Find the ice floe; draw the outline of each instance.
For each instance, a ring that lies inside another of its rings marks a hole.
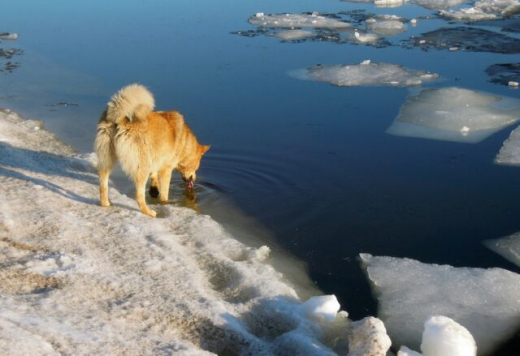
[[[310,31],[304,30],[288,30],[284,31],[276,32],[274,36],[283,40],[291,41],[304,39],[310,37],[314,36],[314,33]]]
[[[237,241],[212,219],[189,209],[170,205],[159,206],[160,219],[149,219],[138,212],[132,199],[111,189],[112,208],[98,207],[98,183],[88,155],[80,156],[44,129],[40,122],[22,119],[13,112],[0,110],[0,295],[0,353],[12,355],[105,354],[146,355],[171,354],[187,355],[228,354],[333,355],[337,344],[346,344],[348,320],[343,313],[337,313],[339,306],[334,296],[323,296],[300,301],[298,290],[270,265],[268,247],[250,248]]]
[[[520,63],[503,63],[492,65],[486,68],[486,72],[490,77],[490,81],[497,84],[507,85],[511,82],[520,82]]]
[[[384,324],[381,320],[373,317],[367,317],[362,320],[351,323],[348,334],[349,344],[349,356],[364,356],[368,355],[375,356],[385,356],[391,345],[391,341],[387,334]]]
[[[328,17],[320,15],[319,13],[303,14],[274,14],[266,15],[262,13],[259,13],[249,18],[248,22],[253,25],[274,28],[287,28],[291,29],[298,28],[331,28],[338,29],[351,27],[351,24]]]
[[[403,23],[403,19],[397,16],[393,15],[380,15],[366,20],[366,25],[367,29],[375,33],[390,36],[405,32],[406,29]]]
[[[520,100],[454,87],[438,89],[428,89],[421,91],[418,95],[410,96],[400,110],[399,114],[386,132],[393,135],[470,143],[477,143],[503,128],[512,124],[520,119]]]
[[[487,354],[518,331],[520,327],[520,275],[500,268],[483,269],[477,268],[457,268],[446,265],[426,264],[412,259],[374,256],[362,253],[361,257],[379,301],[378,315],[384,322],[389,335],[395,347],[403,345],[416,350],[420,348],[422,324],[432,315],[443,315],[452,319],[469,331],[475,339],[479,354]],[[425,356],[432,348],[440,347],[451,340],[458,339],[457,343],[471,349],[471,340],[468,334],[459,329],[452,335],[447,338],[444,330],[453,331],[453,323],[437,319],[426,325],[424,336],[431,341],[425,342],[424,338],[422,347]],[[445,353],[433,353],[429,355],[449,355]]]
[[[451,10],[443,10],[439,11],[439,15],[450,20],[465,21],[473,21],[492,20],[498,17],[494,14],[486,13],[480,9],[472,7],[473,8],[464,8],[457,11]]]
[[[467,1],[468,0],[412,0],[411,2],[418,5],[428,9],[439,10],[448,9],[448,8],[457,6]]]
[[[359,3],[372,3],[377,7],[382,7],[380,8],[386,7],[390,8],[391,7],[398,7],[403,5],[409,1],[407,0],[340,0],[344,2]]]
[[[361,86],[376,85],[407,86],[420,85],[422,82],[438,78],[437,74],[424,71],[414,70],[408,69],[398,65],[385,63],[372,62],[368,60],[358,64],[351,64],[324,66],[319,65],[307,69],[307,74],[310,78],[339,86]]]
[[[495,158],[495,163],[499,164],[516,166],[520,165],[520,127],[519,127],[512,131],[508,139],[504,142],[502,147],[499,152]]]
[[[487,240],[483,242],[485,246],[520,267],[520,232],[509,236],[498,239]]]
[[[520,39],[502,34],[494,31],[490,31],[472,27],[446,27],[422,34],[422,35],[412,38],[411,42],[414,46],[426,49],[449,49],[455,47],[465,51],[476,52],[486,52],[508,54],[520,53]]]
[[[482,0],[475,2],[474,6],[479,9],[487,13],[496,13],[500,14],[504,16],[510,16],[520,12],[520,2],[517,0]]]

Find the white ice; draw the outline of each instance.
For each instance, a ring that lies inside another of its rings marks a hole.
[[[411,0],[411,2],[428,9],[439,10],[443,10],[460,5],[467,1],[468,0]]]
[[[404,27],[403,20],[397,16],[387,15],[380,15],[380,16],[372,18],[366,20],[366,25],[367,29],[376,33],[383,35],[390,36],[405,32],[406,28]]]
[[[378,35],[373,33],[366,33],[355,30],[354,35],[354,39],[356,42],[363,43],[373,43],[378,41],[382,38]]]
[[[350,327],[348,335],[349,341],[349,352],[348,356],[385,356],[391,345],[391,341],[387,334],[384,324],[381,320],[373,317],[367,317],[359,321],[353,322]]]
[[[341,0],[345,2],[360,3],[372,3],[377,7],[396,7],[401,6],[408,2],[408,0]]]
[[[422,325],[431,315],[442,315],[447,316],[466,328],[475,338],[479,354],[483,355],[490,352],[498,345],[514,334],[520,326],[520,275],[500,268],[483,269],[475,268],[457,268],[446,265],[427,264],[404,258],[380,257],[362,253],[361,257],[379,301],[378,315],[383,321],[395,347],[404,345],[418,351],[421,338]]]
[[[409,348],[405,346],[401,346],[397,354],[397,356],[424,356],[420,354],[420,353],[410,349]]]
[[[505,127],[515,123],[520,117],[520,100],[454,87],[438,89],[427,89],[414,96],[409,97],[401,108],[398,116],[386,132],[393,135],[415,137],[470,143],[477,143]]]
[[[298,28],[332,28],[336,29],[345,28],[350,28],[351,24],[341,21],[323,16],[317,13],[309,14],[278,14],[266,15],[262,13],[259,13],[254,16],[250,17],[248,21],[253,25],[274,28],[287,28],[291,29]]]
[[[463,8],[457,11],[451,10],[443,10],[439,11],[439,15],[450,20],[465,21],[473,21],[492,20],[498,17],[494,14],[486,13],[480,9],[472,7],[470,8]]]
[[[495,158],[495,163],[505,165],[520,166],[520,127],[518,127],[512,131],[510,135],[506,141],[504,141],[503,145],[499,152]]]
[[[475,356],[477,352],[476,342],[470,332],[464,327],[453,320],[444,316],[431,316],[425,323],[425,327],[422,338],[421,349],[423,356]]]
[[[339,307],[334,296],[324,296],[302,303],[293,284],[271,266],[268,247],[250,248],[237,241],[214,220],[189,209],[170,205],[158,206],[159,218],[152,220],[138,211],[135,201],[111,188],[110,195],[113,207],[99,208],[97,176],[89,162],[58,140],[35,121],[25,121],[13,112],[0,111],[0,313],[0,354],[13,356],[24,355],[207,355],[211,354],[298,355],[333,355],[333,345],[346,341],[345,317],[340,324],[335,314]]]
[[[520,233],[515,233],[515,234],[505,237],[499,239],[487,240],[483,242],[485,246],[520,267]]]
[[[298,40],[310,37],[314,35],[314,33],[310,31],[304,30],[287,30],[285,31],[281,31],[276,33],[274,36],[283,40]]]
[[[504,16],[510,16],[520,12],[520,1],[516,0],[481,0],[474,4],[475,8],[482,10],[484,12],[494,14],[500,14]]]
[[[431,80],[439,77],[437,74],[416,70],[408,69],[398,65],[392,64],[366,61],[359,64],[336,65],[328,66],[318,66],[312,67],[307,70],[307,74],[310,78],[339,86],[373,86],[378,85],[401,86],[410,86],[419,85],[424,81]]]

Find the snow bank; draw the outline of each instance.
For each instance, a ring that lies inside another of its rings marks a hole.
[[[454,87],[448,88],[423,90],[419,95],[409,97],[401,108],[398,116],[386,132],[393,135],[472,143],[479,142],[501,129],[514,123],[520,118],[520,100]]]
[[[249,18],[248,22],[253,25],[272,28],[324,28],[339,29],[352,27],[351,24],[321,15],[317,13],[307,14],[276,14],[266,15],[262,13],[259,13]]]
[[[486,247],[497,253],[511,262],[519,266],[520,268],[520,233],[515,233],[515,234],[505,237],[499,239],[487,240],[483,242]]]
[[[0,295],[0,353],[12,355],[104,354],[145,355],[177,354],[182,355],[227,354],[284,355],[333,355],[333,345],[346,343],[347,317],[335,318],[339,305],[333,296],[319,297],[302,304],[295,289],[268,262],[268,248],[252,249],[236,241],[215,221],[191,210],[170,205],[158,206],[159,219],[150,219],[138,211],[134,200],[111,189],[112,208],[99,208],[97,177],[89,162],[42,128],[41,122],[21,120],[19,116],[7,111],[0,111]]]
[[[310,78],[339,86],[357,86],[376,85],[407,86],[419,85],[424,81],[438,78],[437,74],[428,72],[408,69],[398,65],[392,64],[365,61],[359,64],[334,65],[330,66],[315,66],[307,69],[307,74]]]
[[[371,256],[363,253],[361,257],[379,300],[379,317],[383,320],[394,345],[404,345],[418,350],[421,337],[422,323],[432,315],[444,315],[452,319],[469,330],[474,337],[480,354],[490,353],[497,345],[506,340],[520,328],[520,275],[502,269],[456,268],[445,265],[426,264],[410,259]],[[433,324],[425,336],[441,338],[447,342],[452,338],[445,339],[443,331]],[[429,350],[430,341],[423,345]],[[439,338],[436,343],[440,347]]]

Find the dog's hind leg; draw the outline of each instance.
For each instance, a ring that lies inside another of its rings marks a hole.
[[[99,169],[100,194],[100,205],[103,207],[107,207],[111,205],[108,199],[108,182],[111,169]]]
[[[139,172],[135,180],[136,190],[136,200],[138,204],[141,211],[145,214],[152,217],[156,217],[156,212],[148,208],[145,199],[146,183],[150,174]]]
[[[149,190],[149,193],[151,197],[156,198],[159,196],[159,184],[158,180],[157,173],[152,173],[150,177],[151,178],[151,182]]]

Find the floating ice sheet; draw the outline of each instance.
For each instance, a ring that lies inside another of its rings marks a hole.
[[[402,344],[418,351],[421,340],[422,324],[432,315],[444,315],[454,320],[470,331],[476,341],[479,354],[483,355],[490,352],[498,345],[517,332],[520,325],[520,275],[503,269],[457,268],[445,265],[426,264],[410,259],[371,256],[363,253],[361,257],[379,300],[378,315],[383,320],[395,348]]]
[[[307,38],[314,36],[314,33],[310,31],[302,30],[288,30],[284,31],[281,31],[274,34],[274,36],[283,40],[291,41],[304,39]]]
[[[447,9],[451,7],[457,6],[467,1],[468,0],[412,0],[411,2],[428,9],[439,10]]]
[[[477,143],[503,128],[512,124],[520,119],[520,100],[483,93],[455,87],[438,89],[427,89],[422,91],[417,95],[409,97],[401,108],[398,116],[386,132],[393,135],[415,137],[470,143]]]
[[[396,16],[392,15],[384,15],[371,18],[366,20],[366,26],[369,30],[382,35],[390,36],[405,32],[406,30],[403,23],[404,20]]]
[[[495,159],[495,163],[500,164],[507,165],[520,166],[520,127],[519,127],[512,131],[508,139],[504,142],[502,147]]]
[[[516,38],[505,35],[492,31],[484,30],[479,28],[467,27],[447,27],[425,33],[412,39],[412,45],[426,49],[448,49],[456,47],[462,50],[473,52],[485,52],[509,54],[520,53],[520,40]]]
[[[520,12],[520,2],[517,0],[480,0],[475,3],[475,7],[487,13],[497,13],[501,14],[505,16],[510,16]]]
[[[451,10],[443,10],[439,11],[439,15],[450,20],[465,21],[473,21],[492,20],[498,17],[494,14],[486,13],[480,9],[472,7],[473,8],[464,8],[457,11]]]
[[[363,86],[376,85],[407,86],[420,85],[422,82],[438,78],[438,75],[430,72],[408,69],[398,65],[393,64],[365,61],[359,64],[334,65],[330,66],[315,66],[307,69],[307,74],[310,78],[339,86]]]
[[[317,13],[307,14],[274,14],[266,15],[262,13],[259,13],[249,18],[248,22],[253,25],[265,27],[276,28],[335,28],[333,29],[347,28],[351,27],[351,24],[321,15]]]
[[[403,5],[409,1],[407,0],[340,0],[344,2],[359,3],[372,3],[377,7],[398,7]]]
[[[503,63],[499,64],[495,64],[490,66],[486,69],[486,73],[490,76],[490,81],[497,84],[508,85],[509,82],[520,82],[520,63]]]
[[[519,266],[520,268],[520,232],[500,239],[487,240],[483,242],[485,246],[502,256],[511,262]]]

